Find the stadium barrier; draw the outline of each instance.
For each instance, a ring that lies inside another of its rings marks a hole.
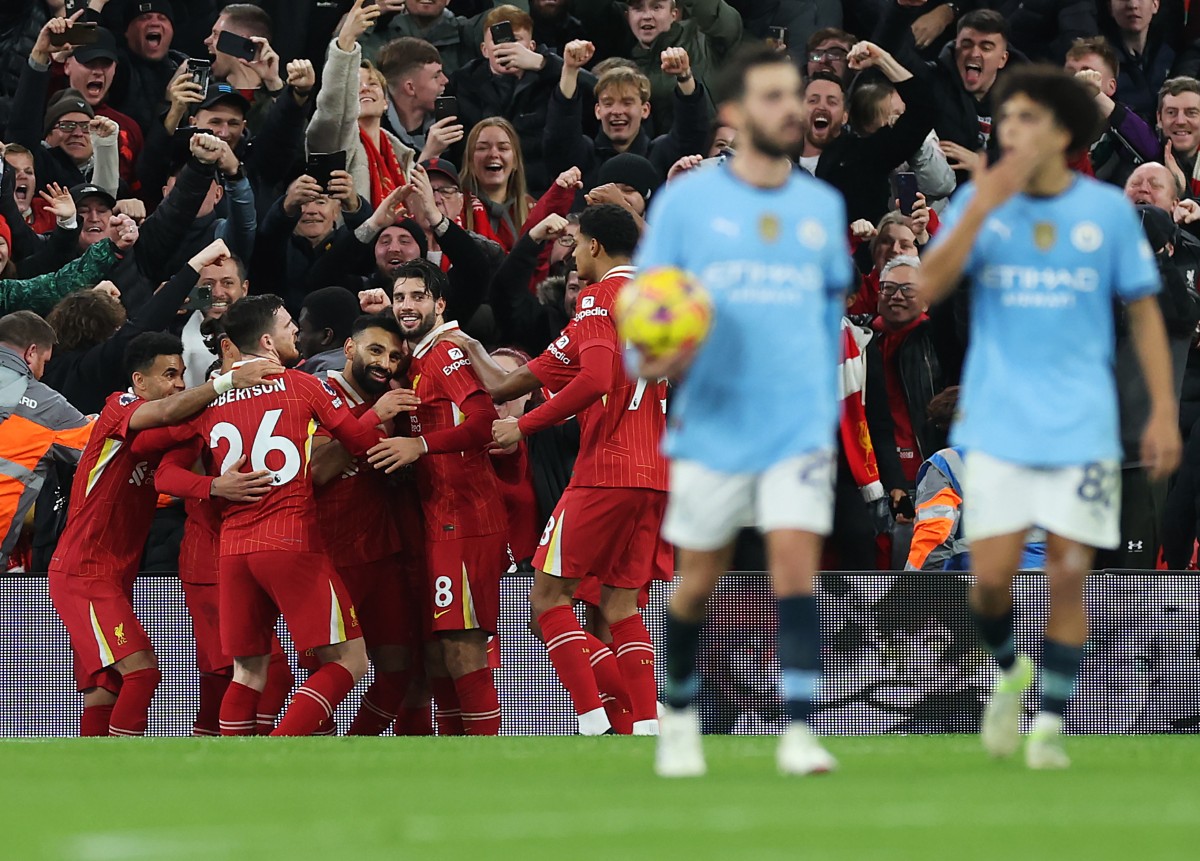
[[[819,587],[826,679],[815,722],[819,731],[837,734],[974,732],[990,677],[990,663],[980,651],[966,615],[967,579],[960,574],[874,573],[823,573]],[[1067,730],[1078,733],[1156,733],[1197,731],[1200,726],[1200,577],[1197,572],[1105,571],[1089,576],[1085,591],[1092,625],[1077,696],[1067,714]],[[763,733],[781,729],[781,707],[775,692],[774,605],[764,574],[740,571],[724,579],[716,595],[701,651],[701,715],[706,732]],[[4,707],[0,711],[0,737],[61,737],[76,735],[82,698],[75,694],[67,636],[51,605],[44,575],[0,576],[0,678]],[[506,576],[501,589],[501,667],[496,676],[504,713],[504,734],[571,734],[576,728],[568,697],[555,677],[543,649],[527,629],[529,576]],[[161,574],[139,577],[134,604],[156,646],[164,678],[151,710],[150,735],[189,735],[198,695],[189,622],[177,578]],[[1019,647],[1036,654],[1048,599],[1041,574],[1022,574],[1015,583]],[[645,616],[653,637],[660,643],[669,584],[656,584]],[[369,678],[360,683],[337,713],[338,727],[348,726]]]

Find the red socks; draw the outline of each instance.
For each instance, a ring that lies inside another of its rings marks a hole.
[[[556,606],[542,613],[537,620],[551,662],[560,680],[569,693],[577,715],[581,717],[581,732],[588,735],[601,734],[607,729],[607,719],[597,721],[597,717],[603,714],[603,706],[590,661],[587,636],[583,631],[572,609],[566,606]]]
[[[408,672],[381,673],[377,672],[374,681],[363,696],[357,713],[347,733],[352,736],[379,736],[396,718],[408,686],[409,676]]]
[[[219,722],[221,736],[251,736],[257,734],[257,724],[256,713],[262,694],[253,688],[234,681],[231,681],[221,702]]]
[[[460,736],[465,734],[461,713],[460,702],[454,681],[448,677],[433,677],[429,679],[430,689],[436,706],[435,713],[438,736]]]
[[[501,710],[491,668],[484,668],[467,674],[453,681],[461,708],[461,721],[467,735],[478,736],[498,735],[501,723]]]
[[[402,706],[393,725],[393,731],[396,736],[430,736],[434,734],[430,704],[428,700],[418,706]]]
[[[145,734],[148,723],[148,711],[156,689],[161,680],[161,672],[156,668],[148,668],[123,674],[121,690],[111,715],[109,729],[109,736],[141,736]]]
[[[272,653],[268,670],[267,683],[256,706],[257,734],[262,735],[269,735],[274,728],[277,719],[295,683],[295,679],[285,655],[281,651]]]
[[[655,652],[649,634],[640,615],[637,613],[610,626],[612,637],[612,650],[616,654],[621,673],[627,686],[634,724],[644,721],[657,721],[657,690],[654,669]]]
[[[80,737],[108,737],[111,718],[114,708],[114,703],[89,707],[85,706],[82,713],[80,723]]]
[[[600,694],[603,705],[611,725],[618,734],[632,734],[633,721],[627,689],[615,656],[608,646],[593,635],[585,632],[590,662]]]
[[[320,727],[323,721],[332,718],[334,710],[352,689],[355,682],[353,675],[344,667],[336,663],[328,663],[315,673],[296,692],[290,705],[276,729],[272,732],[271,736],[308,736]]]
[[[231,680],[229,676],[202,672],[199,679],[200,689],[199,707],[193,725],[193,736],[220,736],[220,726],[219,719],[222,700]]]

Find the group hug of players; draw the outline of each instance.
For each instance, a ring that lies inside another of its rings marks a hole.
[[[131,389],[110,396],[92,431],[74,480],[66,528],[50,566],[50,596],[70,635],[78,687],[84,696],[80,735],[142,736],[160,675],[151,641],[132,609],[133,584],[160,492],[186,500],[187,517],[179,574],[194,631],[201,690],[195,735],[308,735],[334,732],[333,712],[372,664],[375,675],[347,732],[360,735],[431,733],[430,696],[440,734],[496,735],[502,722],[488,642],[498,627],[500,577],[512,566],[507,517],[492,461],[533,434],[576,416],[582,441],[573,476],[546,527],[532,563],[537,571],[531,597],[534,625],[571,696],[584,734],[658,732],[653,646],[640,615],[651,579],[670,579],[672,555],[658,535],[666,501],[667,467],[659,446],[665,423],[665,384],[628,380],[610,308],[626,280],[640,229],[628,211],[605,204],[583,211],[575,254],[583,290],[574,319],[542,356],[509,373],[444,315],[446,276],[422,258],[403,265],[395,280],[392,306],[359,318],[347,343],[345,369],[314,377],[297,369],[296,325],[277,296],[250,296],[233,304],[221,320],[220,367],[206,384],[185,391],[181,341],[168,333],[146,333],[131,343],[126,359]],[[540,388],[553,396],[521,417],[500,420],[494,405]],[[274,631],[282,614],[308,676],[299,689]],[[571,605],[580,598],[599,608],[610,645],[581,629]]]

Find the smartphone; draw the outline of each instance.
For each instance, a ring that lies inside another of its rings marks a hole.
[[[248,61],[254,61],[258,58],[259,45],[250,39],[228,30],[221,30],[216,43],[216,49],[221,52]]]
[[[767,41],[772,47],[779,48],[787,45],[788,28],[781,26],[769,26],[768,31]]]
[[[918,187],[916,174],[913,172],[899,171],[893,174],[892,183],[893,199],[898,200],[901,214],[905,216],[911,215],[917,201]]]
[[[193,310],[206,311],[212,306],[212,288],[208,286],[204,286],[197,284],[190,292],[187,298],[187,307]]]
[[[207,93],[211,79],[211,62],[208,60],[189,58],[187,61],[189,71],[194,82],[200,86],[202,93]]]
[[[510,21],[502,21],[493,25],[489,28],[492,38],[493,43],[497,45],[516,42],[516,38]]]
[[[69,43],[74,46],[81,46],[95,44],[98,39],[97,24],[93,22],[77,22],[61,34],[50,33],[50,44],[55,47],[61,47]]]
[[[65,0],[64,8],[65,17],[69,18],[77,12],[88,7],[89,0]]]
[[[915,507],[911,497],[905,495],[897,501],[893,500],[891,503],[892,514],[897,517],[902,516],[914,520],[916,516]]]
[[[457,116],[458,109],[456,96],[442,96],[435,99],[434,116],[435,121],[441,120],[453,116]]]
[[[315,179],[322,188],[327,190],[331,179],[331,173],[335,170],[346,170],[347,151],[336,151],[329,153],[311,153],[307,160],[305,173]]]

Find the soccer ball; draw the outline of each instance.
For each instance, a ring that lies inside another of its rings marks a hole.
[[[623,287],[617,297],[614,308],[619,335],[649,358],[667,357],[698,346],[707,335],[711,325],[713,309],[708,292],[691,273],[676,267],[658,267],[641,272]]]

